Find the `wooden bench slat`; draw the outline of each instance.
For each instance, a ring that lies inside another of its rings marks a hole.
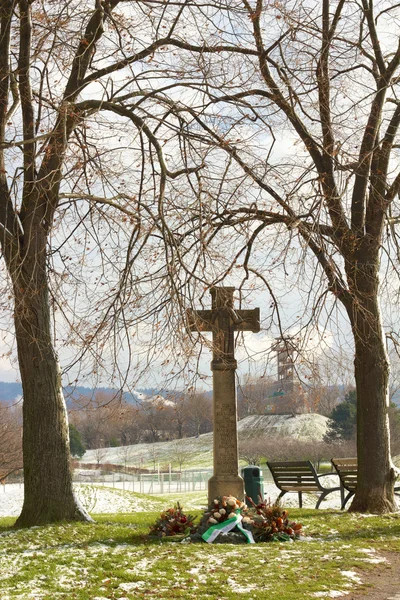
[[[282,477],[301,478],[307,478],[315,479],[315,478],[314,474],[307,472],[296,472],[288,471],[290,472],[278,471],[274,471],[275,475],[278,477]]]
[[[272,462],[268,464],[274,464],[274,468],[281,467],[290,467],[292,466],[298,468],[302,466],[305,467],[309,466],[311,463],[308,461],[276,461],[278,462],[272,461]]]
[[[357,474],[358,470],[358,468],[359,467],[355,466],[352,468],[349,467],[343,468],[340,466],[336,467],[340,470],[340,473],[344,475],[349,474]]]
[[[346,498],[343,499],[342,504],[342,508],[343,510],[347,502],[354,493],[355,493],[357,485],[358,467],[358,462],[356,458],[340,458],[338,459],[332,458],[331,461],[340,479],[341,484],[345,490],[347,490],[349,493]]]
[[[308,468],[303,466],[297,468],[293,467],[283,467],[277,466],[279,467],[274,468],[275,472],[285,472],[308,473],[310,472]]]
[[[286,483],[303,481],[306,482],[315,482],[315,479],[307,477],[294,477],[286,476],[282,476],[280,477],[276,477],[276,480],[280,482],[288,482]]]
[[[316,492],[320,494],[316,507],[317,508],[324,497],[331,492],[341,489],[339,487],[335,488],[324,488],[321,484],[315,470],[310,461],[281,461],[279,462],[266,462],[269,468],[273,477],[275,484],[281,491],[279,498],[286,493],[291,492],[298,493],[299,497],[299,505],[302,506],[302,492]]]
[[[357,487],[358,465],[357,458],[332,458],[331,461],[340,479],[342,485],[349,493],[342,503],[342,508],[344,508],[350,497],[355,493]],[[400,489],[398,486],[394,488],[395,493],[399,494]]]
[[[299,486],[294,485],[288,486],[282,485],[281,488],[282,490],[289,491],[297,492],[301,491],[308,492],[316,492],[321,491],[320,488],[316,487],[317,486],[311,487],[306,487],[301,484],[299,484]]]
[[[298,478],[306,478],[313,479],[314,481],[315,477],[312,474],[303,472],[297,472],[295,473],[291,472],[285,473],[287,472],[276,472],[275,470],[275,475],[277,478],[286,477],[290,477],[294,479]]]
[[[300,481],[289,481],[285,480],[283,481],[279,481],[279,487],[286,486],[286,487],[302,485],[309,487],[312,486],[319,490],[321,489],[315,482],[309,481],[307,482],[299,480]]]
[[[308,471],[291,471],[293,470],[288,471],[278,470],[279,471],[274,471],[277,477],[279,477],[282,475],[289,475],[292,477],[313,477],[313,474]]]
[[[358,467],[351,468],[351,469],[346,467],[345,469],[344,469],[339,466],[336,467],[340,472],[340,474],[344,475],[348,474],[357,475],[358,471]]]

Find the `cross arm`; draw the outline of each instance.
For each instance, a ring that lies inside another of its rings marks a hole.
[[[255,333],[260,331],[260,308],[254,308],[256,309],[242,310],[235,311],[234,329],[237,331],[251,331]]]
[[[214,331],[215,327],[213,320],[213,310],[199,310],[187,309],[187,317],[190,331],[196,331],[200,332],[205,331]]]

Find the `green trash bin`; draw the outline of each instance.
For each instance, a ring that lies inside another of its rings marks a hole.
[[[254,465],[250,465],[245,467],[241,469],[241,474],[244,481],[245,494],[252,499],[255,504],[258,504],[260,501],[260,497],[263,501],[264,497],[264,479],[260,467]],[[251,504],[246,496],[246,505],[250,506]]]

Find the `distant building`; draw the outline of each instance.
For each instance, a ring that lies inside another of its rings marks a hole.
[[[272,349],[276,351],[277,355],[277,380],[271,385],[265,409],[265,414],[296,414],[309,412],[306,400],[306,395],[302,386],[295,373],[295,365],[294,360],[297,349],[293,337],[286,336],[278,338]]]
[[[277,372],[278,376],[277,383],[284,392],[289,393],[294,391],[294,355],[296,351],[296,348],[292,337],[282,337],[277,339],[277,343],[271,348],[277,352]]]

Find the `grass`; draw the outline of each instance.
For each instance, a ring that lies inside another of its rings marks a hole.
[[[331,590],[347,591],[360,586],[356,578],[371,568],[386,569],[385,563],[377,564],[382,551],[400,551],[400,515],[366,516],[345,513],[335,510],[290,509],[290,516],[304,525],[307,541],[239,546],[223,545],[163,543],[147,539],[148,528],[158,516],[158,511],[113,515],[94,515],[96,524],[62,524],[22,530],[12,530],[13,518],[0,518],[0,599],[7,600],[12,598],[27,599],[52,598],[85,600],[193,598],[223,600],[243,599],[300,600],[327,596]],[[163,507],[173,504],[171,497]],[[187,504],[194,499],[190,495]]]

